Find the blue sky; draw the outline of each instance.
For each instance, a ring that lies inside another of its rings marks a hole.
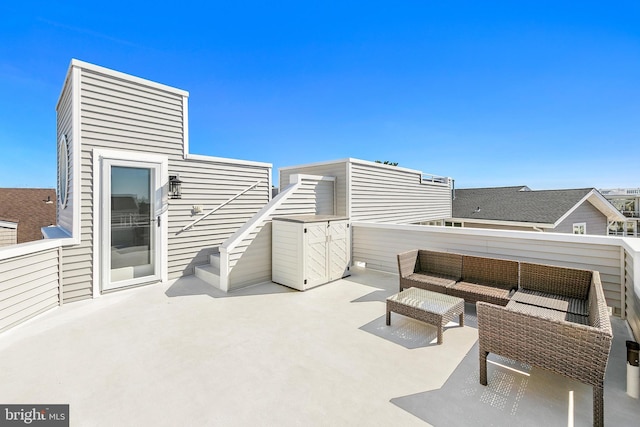
[[[590,187],[640,187],[640,1],[601,2],[527,1],[509,2],[461,1],[332,2],[190,2],[144,3],[115,1],[103,2],[3,2],[0,11],[0,187],[55,187],[55,107],[70,60],[75,58],[190,91],[190,143],[191,153],[274,163],[274,168],[350,157],[398,162],[400,166],[455,178],[457,187],[527,185],[534,189]]]

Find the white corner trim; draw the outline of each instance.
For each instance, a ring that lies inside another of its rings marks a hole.
[[[73,68],[72,75],[72,148],[72,169],[73,207],[73,217],[71,234],[77,245],[81,242],[81,208],[82,204],[81,183],[82,177],[81,154],[82,145],[81,136],[81,71],[77,68]]]
[[[101,296],[102,250],[102,243],[101,234],[102,226],[101,221],[103,205],[101,197],[102,189],[102,167],[104,159],[110,159],[135,162],[161,164],[161,181],[163,188],[168,180],[168,157],[163,155],[117,150],[94,148],[92,152],[93,162],[93,168],[92,172],[93,180],[92,192],[93,196],[93,264],[92,293],[94,298]],[[161,220],[161,239],[160,251],[161,264],[160,279],[163,283],[168,281],[168,209],[162,209],[160,214]],[[165,204],[164,191],[161,203]]]
[[[119,79],[132,82],[157,89],[182,96],[187,96],[189,95],[188,91],[166,85],[142,78],[107,68],[75,59],[72,59],[70,66],[88,70]]]
[[[189,152],[189,132],[188,109],[188,96],[184,95],[182,99],[182,103],[183,109],[182,113],[183,127],[183,159],[187,159]]]

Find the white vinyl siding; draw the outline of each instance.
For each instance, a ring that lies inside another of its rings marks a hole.
[[[586,234],[591,235],[607,235],[608,220],[604,214],[587,201],[585,201],[579,206],[559,224],[552,231],[556,233],[574,233],[573,224],[584,223],[586,224]]]
[[[279,169],[279,187],[281,191],[289,185],[290,181],[290,176],[294,174],[303,174],[321,176],[328,176],[336,178],[334,184],[335,199],[335,212],[326,212],[326,214],[332,214],[344,216],[347,215],[347,170],[348,160],[341,160],[341,161],[295,167],[285,168]]]
[[[229,290],[258,283],[271,281],[272,263],[272,218],[280,216],[299,215],[312,215],[317,214],[317,208],[316,189],[319,181],[311,180],[303,180],[302,185],[280,205],[251,233],[230,252],[229,257],[230,272],[229,277]]]
[[[0,226],[0,247],[14,245],[17,243],[17,228],[7,228]]]
[[[427,227],[416,225],[400,225],[353,223],[352,228],[353,261],[365,261],[367,268],[397,273],[397,254],[411,249],[428,249],[554,265],[599,270],[608,305],[613,307],[618,315],[621,308],[621,288],[620,247],[619,242],[611,242],[608,237],[591,237],[528,232],[488,230],[474,230],[463,228]]]
[[[58,248],[35,251],[35,252],[25,255],[0,260],[0,332],[18,324],[58,305],[59,301],[59,252]]]
[[[80,68],[79,124],[69,122],[68,106],[72,89],[69,81],[63,91],[58,108],[59,131],[71,135],[73,126],[79,127],[81,140],[81,200],[74,196],[74,203],[81,202],[81,216],[80,245],[64,248],[63,282],[66,302],[92,297],[93,269],[93,227],[98,225],[98,216],[93,210],[93,149],[102,149],[126,151],[168,156],[169,175],[179,174],[182,183],[182,199],[169,199],[168,240],[168,279],[194,274],[194,265],[207,263],[209,254],[268,202],[270,195],[270,167],[266,165],[248,165],[241,162],[200,159],[185,159],[185,130],[183,126],[186,97],[184,92],[126,75],[114,75],[108,70],[101,72],[93,66],[85,67],[81,64],[72,66]],[[202,205],[205,213],[258,180],[265,182],[199,223],[195,228],[181,233],[182,228],[198,217],[191,212],[193,205]]]
[[[634,270],[634,257],[626,248],[624,251],[624,263],[625,284],[626,282],[625,291],[626,317],[629,324],[634,333],[636,339],[640,339],[640,280],[637,276],[640,272]],[[635,266],[639,266],[640,262],[636,261]],[[638,252],[637,251],[635,257],[639,257]],[[637,282],[639,285],[635,286]]]
[[[350,218],[354,221],[405,223],[418,223],[424,221],[451,217],[452,208],[451,189],[448,184],[426,182],[421,184],[421,176],[420,172],[389,166],[353,161],[351,165],[351,203]]]
[[[70,72],[64,84],[61,96],[57,106],[57,144],[64,143],[64,135],[68,142],[68,154],[69,160],[67,172],[69,184],[67,191],[67,204],[63,210],[58,201],[57,218],[57,225],[62,228],[70,235],[73,233],[73,216],[75,195],[73,185],[76,176],[72,160],[74,155],[73,132],[73,95],[72,76]],[[57,153],[62,152],[58,146]],[[61,158],[56,161],[61,161]]]

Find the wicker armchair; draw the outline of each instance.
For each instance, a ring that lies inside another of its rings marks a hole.
[[[584,324],[572,322],[572,313],[559,311],[552,308],[512,301],[505,307],[481,302],[477,303],[479,341],[480,383],[487,386],[487,354],[493,353],[557,373],[593,386],[593,425],[601,427],[604,423],[604,407],[603,392],[605,372],[612,340],[612,329],[598,271],[588,271],[588,289],[567,290],[562,284],[563,279],[557,280],[563,268],[532,265],[523,268],[525,284],[550,296],[555,294],[562,297],[579,299],[580,294],[585,296],[588,313]],[[563,272],[573,278],[586,277],[583,270]]]

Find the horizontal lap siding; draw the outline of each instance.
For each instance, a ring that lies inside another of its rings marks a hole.
[[[208,256],[214,252],[218,252],[216,248],[257,213],[269,200],[269,168],[219,164],[195,161],[170,160],[169,170],[179,173],[182,184],[182,199],[169,201],[169,279],[192,274],[195,266],[208,263]],[[197,204],[203,207],[204,214],[257,182],[263,180],[261,184],[212,214],[187,231],[181,232],[182,228],[200,216],[192,214],[192,207]]]
[[[353,261],[365,261],[368,268],[397,273],[397,253],[413,249],[428,249],[546,264],[599,271],[608,304],[620,314],[621,304],[620,292],[621,286],[620,255],[619,245],[596,244],[580,242],[580,237],[571,235],[564,241],[527,238],[526,234],[541,235],[536,233],[502,231],[497,235],[489,231],[485,233],[478,231],[472,234],[464,231],[439,227],[416,226],[418,225],[368,227],[361,224],[353,224]]]
[[[421,173],[388,167],[369,165],[353,162],[351,166],[351,220],[356,221],[387,222],[396,223],[411,223],[451,217],[451,190],[447,184],[429,183],[421,183]]]
[[[590,203],[588,202],[584,202],[554,229],[553,232],[560,233],[573,233],[573,224],[578,223],[586,223],[586,234],[593,235],[607,235],[608,233],[607,229],[608,223],[607,217]]]
[[[633,258],[629,252],[630,251],[624,250],[625,262],[624,261],[625,268],[625,274],[626,292],[625,296],[627,321],[634,333],[636,340],[640,340],[640,294],[636,293],[635,282],[639,280],[633,274],[640,274],[640,272],[635,272]]]
[[[316,193],[317,181],[303,181],[301,187],[278,207],[275,211],[231,252],[229,258],[230,263],[229,290],[262,282],[271,281],[272,259],[272,245],[271,234],[272,224],[271,219],[275,217],[294,215],[311,215],[316,214],[317,205]]]
[[[281,191],[290,184],[290,176],[294,174],[301,174],[332,177],[335,178],[335,215],[346,216],[347,214],[347,160],[319,165],[304,166],[293,168],[288,168],[284,170],[280,170],[279,177],[279,185]]]
[[[60,101],[57,107],[57,144],[63,143],[63,137],[65,134],[68,141],[69,155],[69,159],[72,159],[74,154],[73,136],[73,106],[71,76],[70,74],[64,86]],[[70,161],[68,167],[69,186],[67,197],[68,202],[66,207],[62,210],[58,204],[57,217],[57,224],[71,234],[73,230],[73,206],[76,196],[74,193],[74,182],[77,178],[76,173],[73,169],[73,162]]]
[[[5,330],[58,305],[59,301],[59,273],[58,266],[59,262],[58,249],[54,248],[0,261],[0,332]]]
[[[195,265],[208,263],[208,255],[268,202],[270,193],[269,182],[270,167],[238,164],[240,163],[184,159],[183,95],[134,81],[103,74],[93,70],[81,69],[80,120],[81,144],[81,244],[63,249],[63,278],[65,303],[92,297],[93,269],[93,227],[98,225],[99,218],[93,209],[93,148],[165,155],[168,159],[169,174],[179,174],[182,183],[182,199],[169,201],[168,244],[168,274],[170,279],[193,273]],[[259,180],[264,182],[204,220],[193,229],[181,233],[182,228],[198,217],[191,212],[194,205],[202,205],[205,212],[215,207]],[[66,133],[71,136],[71,87],[69,83],[59,106],[58,121],[69,128]]]

